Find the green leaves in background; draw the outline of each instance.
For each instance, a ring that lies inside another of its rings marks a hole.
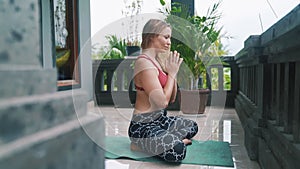
[[[96,60],[101,59],[123,59],[126,55],[126,46],[125,39],[119,38],[115,35],[109,35],[105,37],[108,41],[108,46],[104,47],[103,46],[92,54],[92,59]],[[92,47],[94,48],[95,51],[96,49],[96,47]]]

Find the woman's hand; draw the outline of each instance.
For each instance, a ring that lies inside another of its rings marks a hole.
[[[183,59],[179,57],[180,55],[181,54],[176,51],[172,52],[170,52],[170,56],[166,61],[165,66],[166,64],[166,71],[168,74],[170,76],[175,79],[178,72],[180,66],[183,60]]]

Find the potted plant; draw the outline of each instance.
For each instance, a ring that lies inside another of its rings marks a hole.
[[[190,16],[188,12],[188,7],[183,4],[176,3],[175,5],[173,4],[171,9],[167,8],[163,0],[160,1],[164,8],[160,11],[166,15],[166,20],[172,27],[171,50],[177,50],[180,54],[184,61],[178,75],[178,83],[180,88],[179,93],[180,108],[183,113],[194,114],[200,114],[205,112],[205,108],[210,90],[206,88],[207,86],[203,85],[203,79],[207,76],[206,67],[214,61],[211,56],[216,56],[220,49],[220,45],[221,29],[216,29],[216,24],[220,17],[220,15],[217,10],[220,3],[214,4],[212,9],[209,9],[206,16]]]
[[[124,17],[129,17],[127,31],[126,44],[126,48],[127,56],[136,56],[140,54],[140,42],[138,30],[138,23],[139,21],[137,16],[141,13],[141,11],[143,0],[124,0],[124,4],[125,6],[123,10],[122,11],[122,15],[126,16]]]
[[[121,38],[119,38],[115,35],[110,35],[106,36],[107,41],[108,39],[109,46],[108,50],[104,56],[104,58],[117,59],[123,59],[126,55],[126,47],[125,40]]]

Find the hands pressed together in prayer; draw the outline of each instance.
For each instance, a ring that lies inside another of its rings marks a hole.
[[[166,61],[165,66],[166,64],[166,71],[168,74],[170,76],[175,79],[178,72],[180,66],[183,60],[183,58],[180,58],[180,53],[179,53],[176,51],[172,52],[171,50],[170,55]]]

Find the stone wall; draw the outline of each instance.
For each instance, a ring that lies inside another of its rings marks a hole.
[[[91,115],[87,113],[87,104],[88,100],[87,93],[81,89],[57,92],[56,81],[57,77],[56,68],[44,69],[42,65],[42,43],[40,16],[40,0],[34,0],[18,1],[10,0],[1,0],[0,5],[0,77],[1,81],[0,86],[0,169],[21,169],[25,168],[36,169],[65,169],[104,168],[104,151],[97,145],[101,144],[104,137],[104,124],[102,116]],[[88,135],[86,131],[92,131],[94,136]],[[99,140],[96,144],[93,140]]]

